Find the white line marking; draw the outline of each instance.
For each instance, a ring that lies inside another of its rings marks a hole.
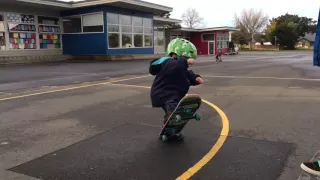
[[[313,79],[309,78],[311,79],[303,78],[289,78],[273,77],[261,77],[245,76],[222,76],[206,75],[200,75],[203,77],[220,78],[225,78],[242,79],[265,79],[282,80],[292,80],[309,81],[320,81],[320,79]]]

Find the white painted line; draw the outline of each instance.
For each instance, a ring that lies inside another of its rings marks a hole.
[[[225,78],[242,79],[265,79],[282,80],[292,80],[309,81],[320,81],[320,79],[313,79],[309,78],[311,79],[305,78],[289,78],[273,77],[261,77],[245,76],[222,76],[206,75],[201,75],[202,77],[219,78]]]

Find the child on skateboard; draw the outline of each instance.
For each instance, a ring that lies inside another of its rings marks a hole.
[[[195,86],[203,83],[201,76],[188,69],[189,65],[193,65],[197,56],[197,50],[195,46],[189,41],[181,38],[176,38],[169,43],[166,53],[167,57],[162,57],[162,58],[151,61],[149,69],[150,74],[155,75],[150,94],[153,107],[162,107],[165,113],[163,124],[164,125],[170,115],[174,110],[179,102],[188,92],[190,86]]]

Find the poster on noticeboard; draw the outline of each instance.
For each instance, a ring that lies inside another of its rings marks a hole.
[[[4,23],[0,23],[0,32],[5,32],[5,28]]]

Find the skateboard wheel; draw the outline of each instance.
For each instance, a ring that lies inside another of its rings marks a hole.
[[[182,121],[180,120],[182,119],[180,115],[176,115],[175,118],[176,122]]]
[[[164,142],[168,141],[168,139],[167,135],[162,135],[161,140],[162,138],[163,143]]]
[[[195,120],[199,121],[201,118],[201,117],[197,112],[195,115]]]

